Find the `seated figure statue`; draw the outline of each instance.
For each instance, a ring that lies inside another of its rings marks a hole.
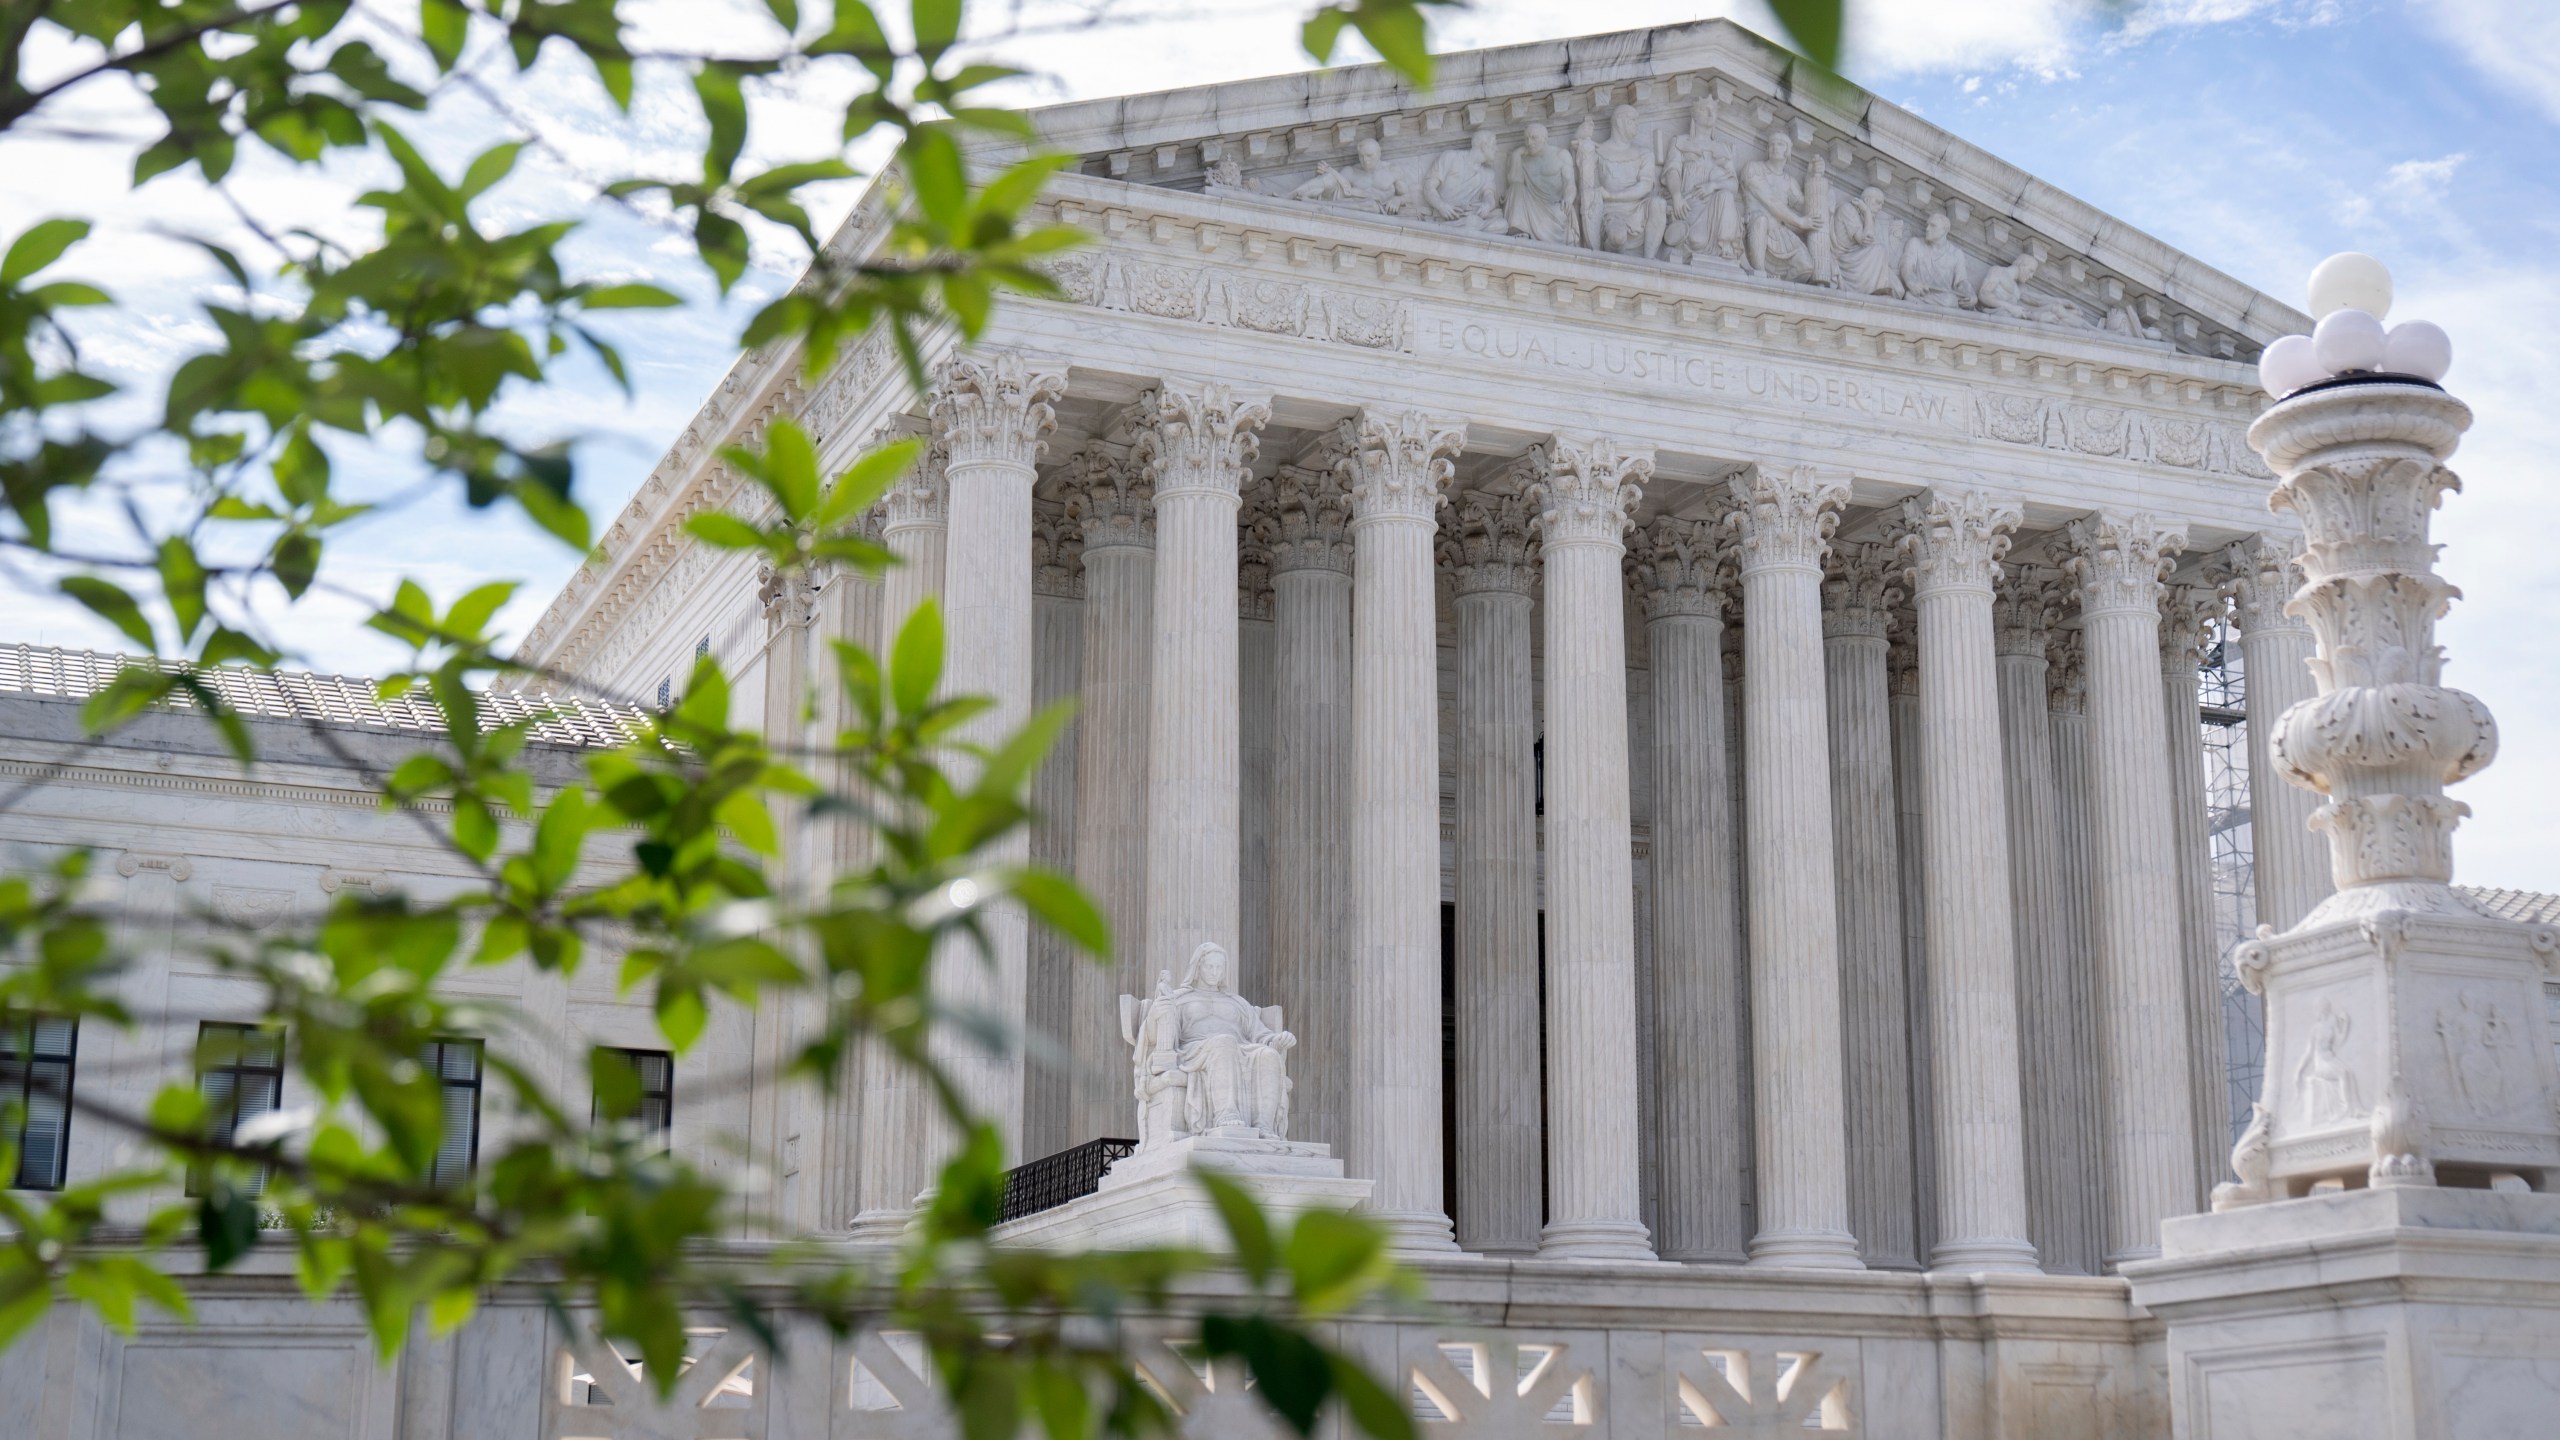
[[[1133,1048],[1135,1096],[1139,1112],[1139,1151],[1152,1150],[1188,1135],[1219,1134],[1285,1140],[1290,1084],[1284,1074],[1284,1057],[1296,1038],[1281,1027],[1278,1007],[1257,1008],[1235,993],[1227,950],[1211,941],[1194,951],[1178,988],[1163,971],[1153,998],[1120,997],[1122,1032]]]

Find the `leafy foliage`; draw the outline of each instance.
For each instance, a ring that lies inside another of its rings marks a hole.
[[[561,1307],[588,1310],[664,1394],[680,1374],[687,1321],[719,1315],[772,1343],[774,1309],[922,1331],[967,1435],[1145,1433],[1172,1418],[1135,1378],[1110,1321],[1133,1311],[1198,1308],[1204,1346],[1244,1360],[1274,1411],[1303,1433],[1330,1403],[1374,1436],[1410,1433],[1403,1406],[1309,1325],[1399,1290],[1379,1231],[1353,1216],[1313,1214],[1280,1233],[1244,1191],[1211,1179],[1246,1288],[1203,1303],[1181,1282],[1218,1261],[1186,1250],[1060,1255],[990,1245],[1008,1156],[935,1059],[933,1035],[968,1020],[936,998],[935,963],[972,963],[990,906],[1018,906],[1089,953],[1108,948],[1106,921],[1066,877],[997,858],[1029,819],[1028,782],[1066,720],[1057,710],[984,747],[961,737],[986,700],[942,695],[944,630],[932,603],[907,618],[885,657],[839,641],[823,707],[833,734],[782,741],[735,722],[729,675],[708,659],[627,738],[565,775],[531,743],[543,716],[498,722],[481,700],[491,679],[524,672],[494,628],[516,586],[487,583],[444,604],[407,578],[367,603],[366,625],[406,650],[381,693],[427,697],[443,731],[380,778],[383,804],[427,827],[471,880],[437,901],[345,893],[318,919],[253,933],[204,924],[200,960],[254,988],[308,1106],[234,1122],[178,1077],[140,1103],[98,1086],[71,1097],[86,1122],[122,1131],[131,1160],[49,1197],[0,1191],[0,1344],[21,1336],[66,1295],[128,1330],[142,1305],[188,1313],[175,1270],[286,1249],[306,1293],[355,1295],[386,1358],[408,1342],[415,1316],[449,1330],[495,1285],[539,1286]],[[595,317],[681,304],[655,283],[580,278],[565,246],[582,222],[492,200],[545,138],[536,127],[449,164],[421,144],[440,100],[561,56],[627,112],[644,80],[678,75],[701,128],[699,170],[596,179],[590,198],[670,228],[725,295],[766,243],[806,256],[807,278],[748,317],[741,343],[795,354],[814,376],[863,333],[884,331],[919,384],[931,344],[976,337],[1006,293],[1050,293],[1040,263],[1078,238],[1033,216],[1043,182],[1063,164],[982,93],[1017,72],[977,59],[959,0],[912,0],[903,13],[768,0],[769,28],[717,52],[646,49],[619,0],[423,0],[407,28],[346,0],[48,0],[0,19],[0,135],[43,128],[89,92],[111,89],[150,117],[130,184],[193,177],[233,203],[239,230],[194,242],[219,277],[197,297],[206,335],[155,395],[126,395],[83,354],[77,312],[115,303],[75,268],[88,223],[38,218],[0,243],[0,544],[150,656],[86,703],[96,732],[183,700],[249,762],[253,729],[224,702],[217,672],[282,664],[272,613],[334,586],[323,564],[343,529],[378,512],[339,473],[348,454],[396,455],[474,508],[511,507],[572,548],[593,536],[572,444],[524,437],[499,414],[591,361],[628,386],[628,366]],[[530,1058],[561,1042],[522,1010],[452,982],[496,964],[566,977],[608,951],[673,1050],[691,1050],[722,1007],[800,1005],[821,1017],[783,1060],[786,1084],[834,1087],[857,1037],[928,1080],[954,1148],[909,1243],[877,1270],[816,1245],[720,1246],[761,1223],[742,1182],[639,1125],[628,1071],[598,1060],[585,1113]],[[689,522],[691,535],[815,587],[881,572],[892,560],[856,523],[919,455],[893,444],[826,476],[810,437],[785,418],[725,455],[756,499]],[[73,851],[44,872],[0,876],[0,1010],[130,1026],[119,988],[130,964]],[[294,169],[359,155],[379,161],[360,241],[269,225],[230,183],[247,152]],[[756,95],[777,77],[823,70],[843,80],[835,154],[768,166],[750,158]],[[419,1057],[451,1036],[482,1037],[495,1126],[467,1177],[438,1172],[441,1082]],[[1321,60],[1348,28],[1419,85],[1428,81],[1425,0],[1355,0],[1316,11],[1303,38]],[[878,227],[860,248],[821,243],[807,192],[849,178],[873,137],[886,149]],[[793,860],[793,836],[831,823],[868,834],[863,865],[830,875]],[[71,512],[122,526],[66,547]],[[176,464],[186,484],[144,492],[131,478]]]

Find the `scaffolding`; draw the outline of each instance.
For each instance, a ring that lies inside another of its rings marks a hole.
[[[2228,617],[2220,619],[2200,669],[2199,710],[2206,760],[2206,793],[2220,983],[2226,1040],[2226,1076],[2234,1144],[2247,1124],[2260,1093],[2266,1045],[2261,1001],[2241,986],[2232,962],[2233,948],[2255,931],[2256,919],[2249,786],[2249,746],[2245,710],[2245,677],[2241,652]]]

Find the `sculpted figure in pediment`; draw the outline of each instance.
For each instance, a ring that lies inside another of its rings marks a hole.
[[[1743,257],[1744,228],[1735,166],[1725,142],[1713,134],[1716,102],[1702,99],[1694,109],[1690,132],[1672,141],[1664,173],[1664,188],[1670,198],[1667,240],[1675,260],[1695,263],[1700,257],[1738,263]]]
[[[1578,186],[1574,158],[1550,142],[1546,126],[1533,122],[1525,128],[1523,146],[1511,155],[1506,184],[1505,217],[1512,232],[1538,240],[1567,245],[1580,244],[1580,227],[1577,214]]]
[[[1210,165],[1203,187],[1205,192],[1211,194],[1239,194],[1262,196],[1268,194],[1258,183],[1247,180],[1242,174],[1240,162],[1232,155],[1225,155]]]
[[[1362,139],[1357,143],[1355,165],[1338,170],[1328,162],[1318,161],[1317,174],[1291,191],[1290,198],[1296,201],[1322,203],[1374,213],[1401,213],[1406,187],[1403,181],[1383,163],[1380,147],[1375,139]]]
[[[2050,324],[2085,325],[2088,318],[2074,307],[2027,294],[2023,287],[2034,278],[2041,266],[2041,257],[2030,248],[2009,265],[1989,268],[1977,287],[1976,308],[1987,313]]]
[[[1885,210],[1883,190],[1870,185],[1858,198],[1841,203],[1834,214],[1830,240],[1836,254],[1838,287],[1853,294],[1904,296],[1905,290],[1898,268],[1904,245],[1900,223]]]
[[[1804,237],[1811,277],[1815,283],[1831,287],[1838,283],[1836,253],[1829,225],[1833,208],[1832,187],[1826,159],[1818,153],[1809,157],[1802,189],[1802,213],[1814,224]]]
[[[1577,137],[1578,180],[1583,188],[1584,244],[1606,252],[1658,258],[1667,220],[1667,205],[1660,192],[1660,169],[1655,155],[1636,130],[1638,115],[1632,106],[1619,106],[1611,112],[1606,139],[1600,139],[1587,119]]]
[[[1946,213],[1939,210],[1928,217],[1923,235],[1908,240],[1901,259],[1900,272],[1907,297],[1950,308],[1962,308],[1973,302],[1975,293],[1966,256],[1950,237],[1951,223]]]
[[[1425,175],[1420,188],[1420,217],[1479,232],[1502,234],[1510,229],[1504,213],[1502,176],[1496,138],[1490,129],[1477,129],[1466,146],[1436,156]]]
[[[1803,189],[1788,170],[1793,144],[1784,131],[1770,135],[1765,159],[1745,163],[1737,177],[1745,214],[1745,261],[1752,271],[1787,278],[1810,278],[1814,269],[1813,252],[1805,237],[1828,222],[1825,218],[1805,214]]]

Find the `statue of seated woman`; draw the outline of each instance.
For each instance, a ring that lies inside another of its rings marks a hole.
[[[1196,949],[1177,988],[1162,972],[1153,998],[1121,997],[1122,1031],[1133,1050],[1134,1089],[1139,1111],[1139,1148],[1143,1153],[1187,1135],[1211,1134],[1286,1139],[1289,1089],[1283,1057],[1296,1038],[1280,1026],[1278,1007],[1255,1007],[1234,992],[1230,961],[1224,947],[1209,941]]]

